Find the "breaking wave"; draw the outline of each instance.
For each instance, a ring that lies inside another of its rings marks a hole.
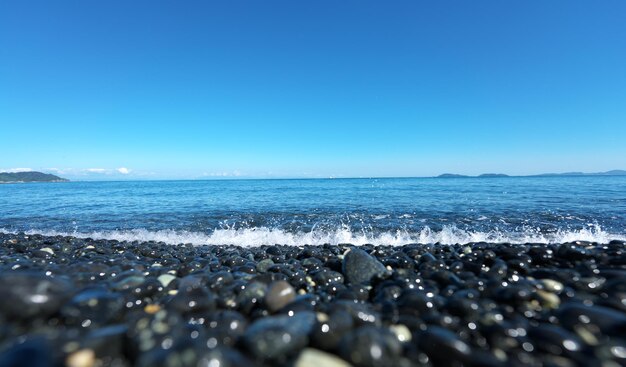
[[[23,233],[30,235],[37,234],[51,236],[61,235],[82,238],[145,242],[152,241],[175,245],[189,243],[196,245],[223,245],[254,246],[279,244],[296,246],[349,243],[356,245],[370,244],[379,245],[402,245],[411,243],[428,244],[434,243],[449,244],[462,244],[476,242],[505,243],[519,244],[530,243],[563,243],[577,241],[588,241],[602,243],[607,243],[613,240],[626,240],[626,235],[607,232],[598,225],[576,230],[558,230],[551,232],[543,232],[539,230],[528,230],[517,232],[510,232],[497,230],[485,231],[464,230],[452,225],[435,230],[427,226],[416,232],[401,231],[376,233],[356,232],[345,226],[334,230],[315,230],[308,232],[290,232],[278,228],[258,227],[234,229],[217,229],[209,233],[180,230],[158,230],[154,231],[143,229],[80,232],[65,232],[50,230],[30,230]],[[16,233],[16,231],[0,229],[1,233]]]

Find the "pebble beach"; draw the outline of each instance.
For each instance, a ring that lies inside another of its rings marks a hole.
[[[189,244],[172,245],[155,242],[129,242],[83,238],[0,233],[0,367],[34,366],[96,367],[157,366],[179,367],[238,366],[587,366],[614,367],[626,365],[626,247],[624,241],[545,244],[470,243],[465,245],[411,244],[400,246],[354,246],[349,244],[304,246],[193,246]]]
[[[602,2],[542,1],[368,1],[0,1],[0,367],[626,367],[626,22],[626,0]]]

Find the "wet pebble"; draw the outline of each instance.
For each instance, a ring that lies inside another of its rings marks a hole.
[[[34,318],[44,318],[50,316],[56,312],[66,300],[70,298],[74,290],[71,283],[63,279],[49,277],[43,274],[27,272],[5,272],[0,275],[0,297],[3,301],[0,304],[0,312],[9,318],[27,320]]]
[[[116,322],[121,321],[125,308],[126,301],[122,295],[115,292],[111,292],[103,287],[95,287],[82,290],[71,299],[61,308],[60,312],[66,323],[71,325],[92,326],[100,326]]]
[[[342,357],[356,366],[368,367],[381,366],[397,366],[402,352],[402,346],[395,334],[386,328],[370,326],[364,326],[349,333],[341,340],[340,353]]]
[[[115,367],[146,366],[307,366],[314,365],[395,366],[620,366],[626,362],[626,246],[620,240],[605,244],[578,242],[559,244],[494,244],[481,242],[461,245],[415,244],[400,246],[349,245],[287,246],[173,246],[155,242],[128,242],[0,233],[0,310],[0,366],[58,366],[62,365]]]
[[[375,277],[383,277],[389,273],[389,272],[380,261],[363,250],[357,248],[353,248],[346,254],[343,260],[343,273],[349,283],[358,284],[368,284]]]
[[[288,304],[295,299],[296,295],[294,288],[286,281],[278,281],[271,284],[265,296],[265,303],[267,307],[270,312],[274,312],[282,308]]]
[[[214,310],[216,306],[216,302],[214,294],[210,291],[204,288],[191,288],[176,292],[178,293],[168,302],[167,306],[173,310],[179,313],[187,316],[200,314]]]
[[[311,334],[312,344],[323,350],[336,350],[338,347],[341,340],[345,334],[352,330],[355,324],[351,315],[347,311],[337,310],[328,315],[326,314],[318,314],[316,326],[315,325]]]
[[[300,353],[293,367],[348,367],[352,366],[349,363],[335,355],[311,348],[306,348]]]
[[[251,324],[244,334],[243,339],[245,345],[252,355],[256,358],[262,360],[284,361],[286,357],[296,354],[308,344],[308,336],[315,322],[315,315],[312,313],[298,313],[292,317],[288,316],[271,316],[260,319]]]
[[[54,367],[55,365],[54,357],[49,345],[45,340],[39,337],[16,344],[4,351],[0,355],[0,366],[5,367]]]

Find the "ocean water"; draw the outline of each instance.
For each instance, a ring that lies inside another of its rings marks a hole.
[[[41,183],[0,185],[0,231],[69,235],[95,238],[201,244],[231,244],[245,246],[272,244],[294,245],[336,243],[400,245],[410,243],[466,243],[478,241],[521,243],[555,243],[579,240],[607,242],[613,239],[626,240],[626,177],[583,176],[578,177],[439,178],[329,179],[286,180],[153,181]]]

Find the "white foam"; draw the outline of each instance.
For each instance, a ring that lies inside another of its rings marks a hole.
[[[293,233],[277,229],[262,227],[235,229],[217,229],[210,233],[169,230],[151,231],[144,229],[82,232],[63,232],[46,230],[40,231],[35,230],[27,231],[26,234],[38,234],[52,236],[59,235],[83,238],[103,239],[123,241],[153,241],[173,244],[190,243],[196,245],[229,245],[252,246],[282,244],[297,246],[308,244],[314,245],[348,243],[356,245],[370,244],[381,245],[402,245],[410,243],[422,243],[462,244],[474,242],[511,243],[516,244],[531,243],[558,243],[571,242],[579,240],[606,243],[612,240],[626,240],[626,235],[606,232],[597,224],[578,230],[565,230],[548,233],[543,233],[538,230],[526,230],[522,232],[507,232],[496,230],[486,232],[465,230],[449,225],[437,231],[425,226],[419,232],[411,233],[401,230],[376,234],[368,233],[355,233],[346,226],[331,231],[321,230]],[[15,232],[0,229],[0,232],[11,233]]]

